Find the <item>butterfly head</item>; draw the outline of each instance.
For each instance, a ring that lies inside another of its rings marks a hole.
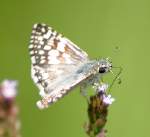
[[[101,59],[99,62],[99,73],[104,73],[109,72],[112,68],[112,62],[107,58],[105,59]]]

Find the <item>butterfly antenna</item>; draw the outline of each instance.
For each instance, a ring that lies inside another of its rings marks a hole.
[[[116,81],[117,80],[118,80],[118,84],[122,84],[120,83],[122,82],[120,76],[122,72],[123,68],[122,70],[122,67],[112,67],[118,69],[119,69],[119,70],[118,74],[114,74],[112,70],[109,71],[113,74],[114,78],[109,88],[109,92],[108,90],[109,93],[111,89]]]

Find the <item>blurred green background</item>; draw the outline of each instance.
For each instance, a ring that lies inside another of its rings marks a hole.
[[[20,118],[22,122],[21,132],[23,137],[87,137],[82,127],[85,121],[87,121],[87,115],[86,111],[87,105],[85,100],[79,93],[79,88],[76,88],[74,91],[54,105],[43,111],[38,110],[35,104],[40,97],[37,89],[30,77],[30,58],[28,52],[28,45],[32,26],[34,23],[41,22],[48,24],[63,34],[74,42],[87,52],[91,58],[106,57],[111,57],[114,66],[123,66],[122,81],[121,85],[115,85],[112,90],[112,93],[116,100],[110,108],[108,120],[106,128],[108,129],[107,137],[146,137],[150,136],[150,86],[149,88],[150,77],[150,0],[126,0],[122,1],[118,0],[54,0],[25,0],[27,1],[15,0],[11,1],[5,0],[1,0],[0,4],[0,80],[7,79],[17,79],[19,82],[19,94],[17,98],[17,102],[20,107]],[[108,76],[108,81],[112,80],[112,76]]]

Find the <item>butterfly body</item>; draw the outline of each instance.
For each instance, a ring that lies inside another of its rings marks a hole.
[[[100,73],[103,72],[103,73],[108,72],[111,68],[111,63],[107,60],[103,59],[99,60],[89,60],[88,55],[73,43],[69,40],[61,35],[51,28],[44,24],[35,24],[33,27],[29,49],[30,54],[32,63],[31,68],[31,72],[32,78],[35,83],[38,87],[40,91],[40,94],[43,99],[42,100],[37,102],[38,107],[42,109],[48,107],[48,105],[54,103],[65,95],[75,87],[80,84],[88,82],[90,85],[94,84],[95,80],[98,84],[98,80],[101,75]]]

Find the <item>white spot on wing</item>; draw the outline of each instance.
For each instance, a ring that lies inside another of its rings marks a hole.
[[[36,28],[37,26],[37,24],[34,24],[33,28]]]
[[[38,45],[37,48],[40,49],[41,47],[41,45]]]
[[[62,52],[66,51],[65,50],[65,44],[61,42],[59,42],[57,46],[57,50],[61,51]]]
[[[32,35],[31,38],[32,39],[35,37]]]
[[[44,48],[44,50],[50,50],[51,48],[51,46],[45,45]]]
[[[31,58],[33,64],[37,63],[36,62],[35,57],[33,55]]]
[[[30,43],[33,43],[33,40],[30,40]]]
[[[40,35],[38,38],[39,41],[42,41],[43,39],[42,35],[41,37]]]
[[[43,28],[40,30],[44,33],[45,32],[45,28]]]
[[[41,64],[45,63],[45,60],[41,60],[40,63]]]
[[[33,49],[31,52],[30,50],[30,54],[33,55],[34,53]]]
[[[39,109],[44,109],[45,108],[41,101],[37,101],[37,103],[36,104]]]
[[[57,33],[55,30],[52,34],[55,36]]]
[[[53,45],[54,44],[54,40],[51,38],[50,42],[49,40],[47,44],[49,45]]]
[[[45,53],[43,50],[39,50],[39,54],[42,55]]]
[[[37,32],[34,30],[32,30],[32,33],[35,34]]]
[[[36,55],[38,51],[36,49],[35,51]]]
[[[40,41],[40,44],[43,45],[44,45],[44,41]]]
[[[33,48],[33,44],[30,44],[29,47],[30,49]]]
[[[41,59],[45,59],[46,57],[45,56],[41,56]]]
[[[45,34],[42,36],[46,39],[48,39],[50,37],[52,32],[50,30]]]
[[[55,50],[50,50],[48,53],[49,56],[54,57],[59,56],[59,51]]]

